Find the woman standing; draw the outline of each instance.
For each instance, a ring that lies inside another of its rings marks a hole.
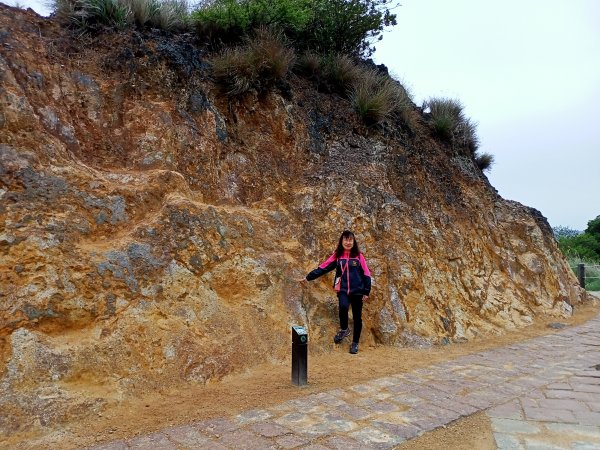
[[[306,276],[301,282],[311,281],[335,269],[334,289],[337,293],[339,304],[340,331],[334,336],[334,343],[339,343],[351,333],[348,327],[348,312],[351,305],[354,322],[353,337],[349,352],[353,354],[358,353],[358,347],[362,326],[362,313],[363,301],[368,300],[371,287],[371,276],[365,259],[359,248],[353,232],[346,230],[341,235],[335,252],[324,262]]]

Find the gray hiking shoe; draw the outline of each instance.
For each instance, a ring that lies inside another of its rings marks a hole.
[[[353,354],[357,354],[358,352],[358,343],[352,342],[351,347],[350,345],[349,353]]]
[[[337,344],[341,342],[345,337],[349,336],[350,332],[350,329],[348,328],[345,330],[340,330],[334,337],[334,342]]]

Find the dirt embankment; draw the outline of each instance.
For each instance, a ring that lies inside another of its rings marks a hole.
[[[183,421],[182,403],[195,404],[197,413],[227,414],[227,394],[211,386],[228,386],[228,375],[246,370],[270,382],[276,394],[289,392],[287,386],[270,377],[287,372],[263,365],[287,360],[290,323],[310,326],[314,388],[330,386],[331,367],[344,367],[348,357],[331,349],[331,333],[337,326],[336,303],[326,276],[303,291],[294,281],[330,255],[343,228],[353,228],[369,263],[374,282],[360,343],[374,358],[359,376],[377,376],[380,360],[382,371],[404,366],[404,358],[422,359],[402,346],[432,346],[470,341],[517,330],[550,317],[565,318],[586,297],[559,251],[547,222],[538,211],[500,198],[470,156],[437,139],[421,110],[415,107],[409,111],[410,123],[395,118],[375,128],[363,125],[345,97],[319,91],[311,81],[292,73],[284,84],[268,92],[252,92],[241,98],[228,98],[210,76],[210,56],[191,35],[172,35],[151,30],[127,30],[80,38],[32,12],[0,5],[0,220],[0,411],[0,431],[8,436],[33,430],[42,431],[77,420],[91,425],[150,392],[161,404],[150,401],[139,427],[158,426],[152,417]],[[234,408],[273,397],[250,389]],[[209,398],[220,391],[220,402],[193,403],[191,394]],[[183,396],[163,404],[171,388]]]

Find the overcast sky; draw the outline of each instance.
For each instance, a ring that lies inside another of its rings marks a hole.
[[[600,214],[600,0],[506,0],[502,1],[460,0],[402,0],[402,5],[396,9],[398,24],[385,34],[374,56],[375,60],[388,66],[392,74],[408,87],[418,105],[430,97],[452,97],[461,101],[468,116],[477,123],[482,152],[493,153],[496,162],[487,176],[504,198],[515,200],[540,210],[553,226],[562,225],[581,230],[585,229],[588,221]],[[43,14],[49,11],[43,0],[17,0],[23,6],[29,6]]]
[[[462,101],[468,116],[477,122],[482,152],[493,153],[496,162],[487,178],[504,198],[515,200],[540,210],[553,226],[562,225],[584,231],[588,221],[600,215],[600,0],[509,0],[499,1],[463,0],[402,0],[402,6],[395,9],[398,23],[378,44],[374,59],[387,65],[391,72],[409,88],[418,104],[430,97],[451,97]]]

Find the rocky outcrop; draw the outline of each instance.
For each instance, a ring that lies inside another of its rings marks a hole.
[[[127,32],[74,39],[50,20],[0,5],[0,218],[0,410],[0,428],[7,434],[36,424],[49,425],[70,416],[98,411],[105,404],[145,390],[184,383],[203,383],[260,362],[287,358],[290,324],[308,325],[313,351],[330,352],[338,310],[327,278],[302,288],[294,281],[329,256],[343,228],[354,229],[373,273],[374,289],[365,313],[364,343],[392,345],[433,345],[501,332],[532,323],[538,315],[566,315],[585,295],[560,254],[547,223],[537,211],[501,198],[470,158],[455,153],[434,139],[416,107],[411,128],[391,122],[373,130],[360,124],[343,98],[318,92],[305,79],[294,79],[272,91],[229,100],[210,79],[206,57],[189,36]]]

